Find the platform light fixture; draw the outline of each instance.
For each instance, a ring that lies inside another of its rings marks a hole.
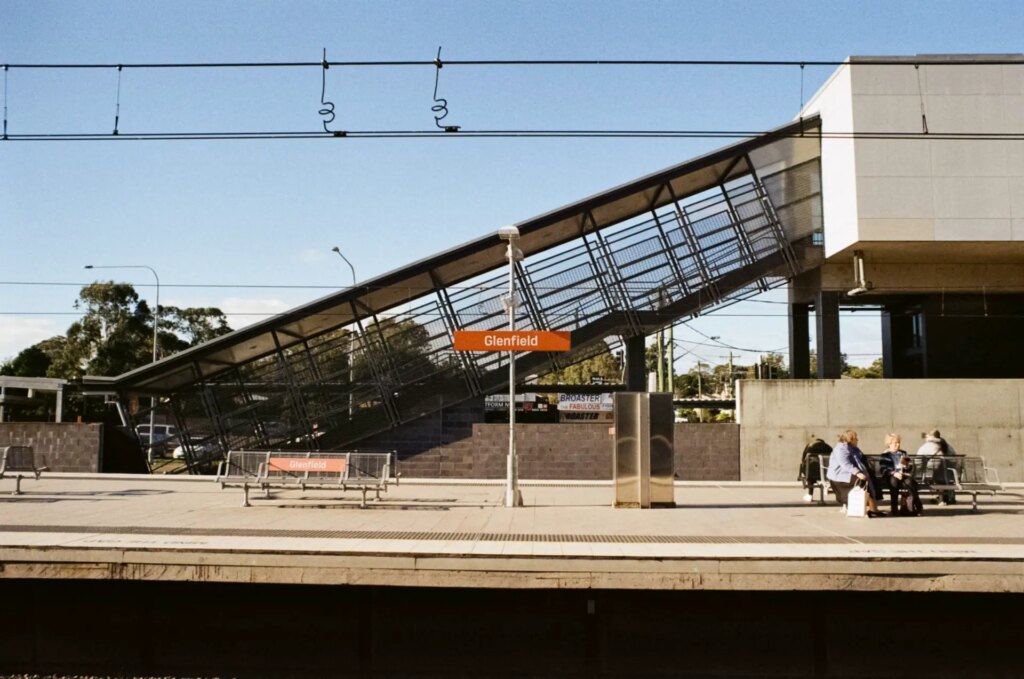
[[[856,287],[846,292],[847,296],[851,297],[864,294],[872,290],[874,286],[871,282],[866,280],[864,265],[864,252],[857,249],[854,253],[853,266],[854,264],[854,276]]]
[[[509,441],[507,463],[505,503],[506,507],[522,506],[523,502],[518,483],[518,460],[515,445],[515,352],[509,350]],[[509,315],[509,331],[515,331],[515,313],[517,305],[515,297],[515,263],[523,259],[524,255],[517,245],[520,235],[517,227],[511,225],[501,227],[498,231],[499,238],[507,243],[506,255],[509,265],[508,293],[505,305]]]

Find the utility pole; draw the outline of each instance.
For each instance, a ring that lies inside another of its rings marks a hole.
[[[664,340],[663,330],[659,329],[656,334],[656,340],[657,348],[656,355],[657,359],[656,380],[656,390],[660,392],[664,391]]]
[[[698,398],[703,399],[702,382],[702,369],[701,371],[702,362],[698,360],[696,364],[697,368],[698,386]],[[699,420],[701,422],[705,421],[704,420],[704,408],[697,408]]]
[[[668,380],[667,391],[674,395],[674,340],[673,325],[670,325],[668,329],[668,359],[667,374]]]
[[[734,398],[734,384],[733,361],[733,355],[731,349],[729,353],[728,364],[728,393],[730,398]]]

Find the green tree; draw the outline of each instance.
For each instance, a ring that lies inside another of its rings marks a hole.
[[[150,324],[152,315],[145,301],[141,301],[131,284],[97,282],[84,287],[75,303],[75,309],[84,309],[84,316],[68,328],[64,350],[55,359],[48,370],[51,376],[72,379],[88,374],[111,376],[126,372],[151,360],[150,345],[145,339],[151,334]]]
[[[571,385],[586,385],[598,383],[615,384],[622,383],[622,369],[619,358],[606,350],[595,356],[555,372],[549,373],[540,378],[538,382],[544,385],[566,384]]]
[[[378,348],[381,355],[377,357],[386,361],[381,367],[386,370],[388,363],[395,368],[397,379],[404,383],[412,382],[434,373],[440,367],[454,366],[458,363],[453,356],[439,356],[438,360],[443,362],[444,366],[436,366],[427,354],[430,350],[430,338],[426,327],[410,319],[382,318],[377,322],[366,324],[364,336],[371,346]],[[365,352],[360,352],[354,359],[352,365],[353,380],[357,382],[365,382],[372,381],[373,377]]]
[[[845,366],[843,376],[855,379],[880,379],[883,375],[883,359],[880,357],[873,361],[871,365],[867,367]]]
[[[194,346],[231,332],[231,330],[223,313],[219,308],[211,307],[182,308],[171,306],[160,306],[161,341],[166,330],[176,334],[175,339],[183,338],[188,346]]]
[[[695,368],[689,372],[681,374],[676,374],[674,378],[674,393],[675,397],[682,398],[696,397],[698,394],[698,380]]]
[[[12,359],[0,365],[0,375],[23,377],[45,377],[51,361],[51,357],[36,344],[25,349]]]
[[[83,317],[70,325],[65,337],[47,340],[51,361],[47,369],[48,376],[72,379],[88,374],[106,376],[118,375],[151,362],[154,314],[145,301],[140,299],[132,285],[110,281],[93,283],[82,288],[74,308],[84,310]],[[161,307],[161,317],[157,340],[161,358],[213,337],[230,331],[222,312],[215,308],[193,308]]]

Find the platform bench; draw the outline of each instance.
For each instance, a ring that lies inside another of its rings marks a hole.
[[[374,452],[360,451],[295,453],[287,451],[230,451],[219,467],[216,480],[223,487],[242,487],[244,495],[243,506],[249,506],[249,489],[262,489],[269,498],[272,490],[296,488],[338,489],[344,492],[350,489],[362,491],[360,507],[366,507],[366,495],[372,490],[375,494],[375,500],[379,501],[381,492],[386,491],[390,483],[398,483],[398,474],[394,473],[393,452]]]
[[[992,495],[1004,490],[996,469],[987,466],[983,457],[955,456],[921,456],[911,455],[912,468],[919,495],[933,494],[938,495],[947,492],[968,494],[972,496],[972,509],[978,510],[977,496],[982,493]],[[821,505],[826,503],[826,493],[830,492],[829,483],[826,477],[830,455],[824,454],[818,456],[822,476],[814,485],[813,490],[819,491]],[[876,455],[867,455],[867,460],[876,479],[881,480],[881,457]]]
[[[13,475],[16,481],[15,489],[13,495],[23,494],[20,488],[21,481],[25,473],[33,475],[35,480],[39,479],[42,472],[49,469],[45,466],[41,466],[36,463],[34,451],[31,446],[5,446],[0,449],[0,479]]]

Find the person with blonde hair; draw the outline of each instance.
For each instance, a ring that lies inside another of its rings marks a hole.
[[[888,433],[885,438],[886,449],[881,456],[882,485],[889,488],[890,496],[890,510],[893,515],[906,514],[917,516],[922,513],[922,506],[914,477],[913,465],[906,451],[901,448],[901,439],[898,433]],[[902,493],[910,497],[910,507],[901,505],[900,498]]]
[[[876,502],[880,495],[878,485],[875,481],[862,451],[857,447],[858,435],[854,430],[845,430],[839,434],[837,445],[833,448],[826,476],[830,482],[838,501],[845,507],[850,490],[857,484],[866,485],[868,518],[885,515],[879,511]]]

